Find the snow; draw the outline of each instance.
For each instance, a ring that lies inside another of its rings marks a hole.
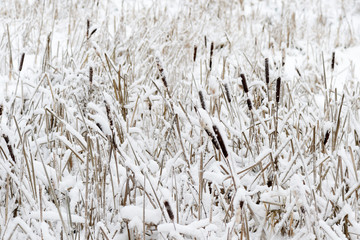
[[[41,213],[39,212],[34,212],[30,213],[30,217],[37,219],[40,219],[40,214],[42,214],[43,218],[43,220],[48,221],[59,221],[61,220],[59,216],[58,212],[49,211],[45,211]],[[71,221],[74,223],[84,223],[85,221],[86,220],[82,217],[77,215],[71,215]],[[61,212],[62,216],[66,216],[67,215],[66,212]]]
[[[359,194],[360,84],[360,4],[357,0],[301,1],[262,0],[246,1],[115,0],[101,1],[17,1],[5,0],[1,2],[0,15],[0,90],[0,227],[0,239],[141,239],[251,239],[356,239],[360,234]],[[228,157],[214,145],[215,126],[219,129]],[[240,73],[246,74],[249,93],[244,93]],[[276,102],[276,80],[281,76],[280,101]],[[265,81],[265,57],[269,60],[269,86]],[[164,203],[169,203],[175,219],[170,218]],[[213,43],[214,48],[210,70],[210,47]],[[229,90],[231,102],[227,99],[224,83]],[[24,52],[25,56],[20,72],[20,59]],[[204,109],[198,91],[203,93]],[[91,66],[93,70],[92,83],[89,78]],[[248,109],[247,98],[251,101],[252,109]],[[159,71],[156,58],[163,70]]]
[[[136,218],[133,224],[138,225],[134,223],[136,222],[141,223],[140,225],[142,229],[143,215],[143,210],[141,207],[135,206],[124,206],[120,211],[121,216],[124,220],[125,219],[133,221],[135,217]],[[146,208],[145,211],[145,223],[150,224],[148,223],[156,224],[156,225],[160,223],[161,219],[161,211],[158,209],[153,209],[153,210]]]

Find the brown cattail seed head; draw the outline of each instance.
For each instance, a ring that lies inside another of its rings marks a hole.
[[[331,69],[334,70],[335,62],[335,51],[334,53],[333,51],[332,56]]]
[[[280,76],[277,80],[276,85],[276,102],[279,103],[280,99],[280,93],[281,83],[281,79]]]
[[[209,129],[205,128],[205,130],[208,135],[211,139],[212,142],[216,149],[220,150],[220,147],[218,142],[215,136],[214,135]]]
[[[217,138],[218,141],[221,149],[226,159],[228,157],[228,153],[222,137],[218,128],[216,127],[218,126],[213,125],[213,129]]]
[[[91,85],[93,81],[93,69],[91,66],[89,69],[89,79]]]
[[[4,134],[2,135],[7,145],[8,150],[11,157],[14,162],[16,162],[15,156],[14,154],[12,145],[10,144],[9,137],[6,135]]]
[[[168,201],[164,201],[164,204],[170,219],[173,221],[174,221],[174,215],[171,208],[169,203]]]
[[[163,67],[162,66],[159,58],[157,57],[155,58],[156,62],[161,78],[163,83],[166,88],[168,87],[168,85],[166,79],[166,78]]]
[[[194,48],[193,61],[195,62],[196,61],[197,51],[197,47],[195,44]]]
[[[231,102],[231,98],[229,89],[228,84],[225,83],[224,85],[225,91],[226,96],[229,103]]]
[[[202,108],[205,110],[206,110],[206,107],[203,94],[201,90],[199,92],[199,96]]]
[[[240,203],[240,208],[243,208],[244,201],[241,200]]]
[[[244,93],[248,93],[248,88],[245,76],[244,74],[239,75],[241,76],[241,79],[244,91],[246,92]]]
[[[106,113],[108,118],[111,130],[113,131],[114,127],[112,117],[111,119],[110,107],[106,101],[104,101],[106,109]]]
[[[250,99],[248,97],[247,102],[247,104],[250,111],[252,110],[252,104]]]
[[[213,54],[214,44],[215,43],[211,42],[210,51],[210,60],[209,65],[210,71],[212,68],[212,60]]]
[[[89,33],[90,25],[90,21],[91,20],[87,19],[87,28],[86,37],[89,38]]]
[[[96,28],[91,32],[89,37],[91,37],[97,30],[97,28]]]
[[[269,84],[269,67],[268,62],[269,62],[268,58],[265,58],[265,76],[266,84]]]
[[[25,53],[22,53],[20,61],[19,70],[20,73],[22,70],[23,65],[24,61]]]
[[[325,135],[323,143],[324,145],[325,146],[329,138],[330,131],[328,129]]]

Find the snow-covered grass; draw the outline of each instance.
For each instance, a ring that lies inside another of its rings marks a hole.
[[[360,238],[359,194],[360,154],[360,85],[360,4],[357,0],[339,1],[298,0],[292,1],[259,0],[249,1],[222,0],[176,1],[145,0],[101,1],[76,0],[70,1],[2,0],[0,6],[0,239],[9,239],[356,239]]]

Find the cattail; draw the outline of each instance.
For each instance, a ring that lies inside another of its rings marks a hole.
[[[205,34],[204,39],[204,43],[206,49],[207,47],[207,38]]]
[[[209,65],[210,71],[212,68],[212,60],[213,54],[214,44],[215,43],[211,42],[210,51],[210,60]]]
[[[168,201],[164,201],[164,204],[167,211],[168,215],[172,222],[173,220],[174,222],[174,215],[171,208],[169,203]]]
[[[246,92],[244,93],[248,93],[248,88],[245,76],[244,74],[239,75],[241,76],[241,79],[244,91]]]
[[[231,98],[229,89],[228,84],[225,83],[224,85],[225,91],[226,96],[229,103],[231,102]]]
[[[242,210],[244,202],[244,201],[241,200],[240,203],[240,207]]]
[[[97,127],[102,131],[103,131],[101,126],[100,123],[96,123]]]
[[[269,83],[269,67],[268,62],[269,62],[268,58],[265,58],[265,78],[267,86]]]
[[[25,53],[22,53],[20,61],[19,70],[20,73],[22,70],[23,65],[24,61]]]
[[[193,59],[194,63],[196,61],[197,53],[197,46],[195,44],[194,48]]]
[[[105,103],[106,111],[109,122],[110,127],[112,135],[113,136],[109,136],[110,140],[112,145],[115,146],[115,141],[114,126],[113,121],[110,114],[110,108],[106,101],[104,101]]]
[[[11,157],[14,162],[16,162],[15,157],[13,151],[13,149],[10,143],[9,139],[7,135],[4,134],[2,135],[7,145],[8,150]]]
[[[202,108],[205,110],[206,110],[206,107],[203,94],[201,90],[199,92],[199,96]]]
[[[215,148],[219,150],[220,148],[219,144],[215,136],[214,135],[209,129],[205,128],[205,130],[208,135],[211,139],[212,142],[215,147]]]
[[[113,127],[113,121],[110,114],[110,108],[107,102],[105,101],[104,101],[106,109],[106,113],[108,118],[111,130],[115,129]]]
[[[276,102],[279,103],[280,99],[280,91],[281,83],[281,79],[280,76],[277,80],[276,85]]]
[[[3,106],[4,105],[0,104],[0,116],[2,116],[3,110]]]
[[[91,66],[89,69],[89,79],[91,85],[93,81],[93,69]]]
[[[156,58],[156,62],[161,78],[163,83],[166,88],[168,87],[164,71],[163,67],[161,65],[160,60],[157,56]]]
[[[330,132],[328,129],[325,135],[323,143],[324,145],[325,146],[329,138]]]
[[[332,53],[332,58],[331,69],[334,70],[335,60],[335,52]]]
[[[228,153],[225,146],[223,139],[218,128],[216,127],[218,126],[213,125],[213,129],[214,131],[218,141],[221,149],[226,159],[228,157]]]
[[[87,19],[87,26],[86,37],[89,38],[89,31],[90,25],[90,21],[91,20]]]
[[[252,104],[250,99],[248,97],[247,102],[247,104],[250,111],[252,110]]]
[[[97,31],[97,28],[96,28],[90,33],[89,38]]]

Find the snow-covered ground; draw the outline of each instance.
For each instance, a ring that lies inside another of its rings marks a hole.
[[[299,0],[291,1],[269,0],[248,1],[222,0],[118,0],[74,0],[70,1],[0,0],[0,239],[9,239],[344,239],[360,239],[360,204],[359,199],[360,179],[360,2],[356,0]],[[269,82],[266,81],[265,59],[268,59]]]

